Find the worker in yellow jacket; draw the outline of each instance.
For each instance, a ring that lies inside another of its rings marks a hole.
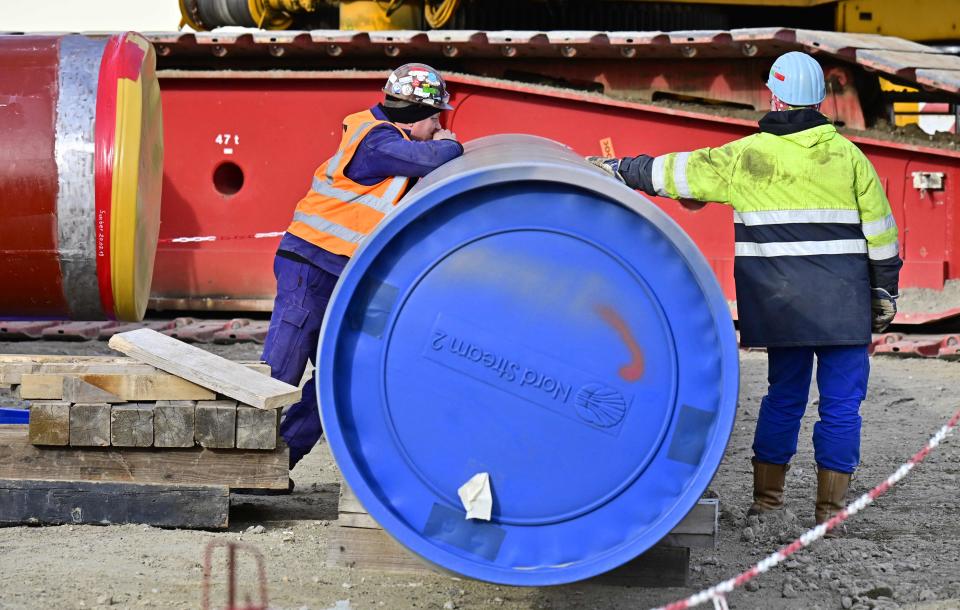
[[[626,184],[647,193],[678,199],[695,210],[697,202],[716,202],[733,207],[735,227],[735,279],[742,346],[767,348],[769,389],[761,404],[753,446],[754,485],[752,515],[782,507],[785,475],[796,449],[816,356],[820,419],[814,426],[813,441],[818,472],[815,517],[819,525],[842,509],[851,476],[859,463],[861,418],[858,409],[866,394],[869,371],[868,348],[872,332],[882,332],[896,314],[900,260],[897,227],[881,183],[871,163],[855,145],[840,135],[818,108],[825,96],[823,73],[817,61],[804,53],[792,52],[779,57],[772,66],[767,84],[772,93],[771,111],[759,121],[760,132],[718,147],[651,157],[646,155],[621,159],[593,157],[587,159]]]
[[[438,71],[424,64],[405,64],[390,74],[383,89],[383,102],[343,119],[341,141],[336,153],[316,170],[307,193],[296,206],[292,221],[278,247],[274,263],[278,289],[262,358],[271,366],[273,377],[298,386],[308,361],[314,361],[323,314],[342,270],[362,242],[393,209],[414,181],[464,152],[454,133],[441,127],[438,114],[451,108],[445,82]],[[287,411],[279,428],[290,450],[290,469],[311,450],[322,434],[313,377],[304,386],[302,400]]]

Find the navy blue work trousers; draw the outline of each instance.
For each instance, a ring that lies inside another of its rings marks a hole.
[[[272,377],[296,386],[300,383],[308,360],[316,366],[316,353],[323,316],[338,277],[313,265],[278,256],[274,260],[274,271],[277,282],[277,293],[262,357],[271,367]],[[290,449],[290,469],[310,451],[323,434],[316,396],[314,375],[304,384],[301,401],[288,408],[280,426],[280,433]]]
[[[775,464],[787,464],[796,452],[801,420],[806,409],[815,355],[817,359],[817,383],[820,395],[819,410],[820,420],[814,425],[813,440],[816,463],[822,468],[851,474],[859,464],[861,419],[859,412],[861,402],[865,399],[869,374],[869,359],[866,345],[853,346],[832,346],[768,348],[768,393],[762,400],[753,446],[754,456],[760,461]]]

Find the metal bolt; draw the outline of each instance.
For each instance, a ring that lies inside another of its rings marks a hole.
[[[269,45],[268,49],[270,54],[275,57],[282,57],[285,53],[285,48],[279,45]]]
[[[386,55],[391,57],[395,57],[399,55],[400,51],[398,46],[394,45],[387,45],[384,49]]]
[[[443,46],[442,50],[443,54],[447,57],[456,57],[459,53],[459,49],[452,45],[448,44]]]
[[[751,43],[744,43],[742,46],[742,54],[748,57],[754,57],[758,52],[757,46]]]
[[[623,47],[619,50],[622,56],[628,58],[634,58],[637,54],[637,49],[633,47]]]
[[[327,47],[327,51],[329,55],[334,56],[338,56],[342,54],[342,46],[335,44],[328,44]]]
[[[168,46],[162,45],[157,45],[156,48],[158,54],[165,57],[170,55],[172,51]]]
[[[683,57],[690,58],[694,57],[697,53],[697,49],[695,47],[687,45],[681,46],[681,53]]]
[[[228,52],[226,48],[220,45],[215,45],[212,49],[213,55],[217,57],[222,57],[226,56]]]
[[[518,53],[515,47],[511,45],[505,45],[502,49],[502,54],[507,57],[513,57]]]
[[[572,46],[566,45],[561,48],[561,54],[565,57],[569,58],[574,57],[577,53],[577,49]]]

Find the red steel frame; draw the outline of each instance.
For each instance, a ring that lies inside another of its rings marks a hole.
[[[340,138],[340,121],[346,115],[377,103],[382,77],[380,71],[327,73],[161,73],[166,153],[161,227],[152,294],[154,307],[239,310],[269,309],[275,289],[271,260],[280,237],[254,238],[254,234],[284,230],[316,167],[333,153]],[[456,109],[444,119],[463,141],[495,133],[528,133],[555,139],[586,155],[613,151],[616,155],[654,154],[719,145],[755,131],[756,123],[578,93],[478,77],[452,76],[449,80]],[[881,177],[901,230],[901,247],[905,262],[901,286],[941,288],[945,279],[960,278],[960,242],[956,214],[960,176],[960,152],[857,137],[852,137],[873,163]],[[733,299],[733,227],[730,209],[715,204],[693,214],[668,199],[654,200],[691,235],[712,265],[728,297]],[[914,190],[912,172],[944,172],[943,190]],[[169,240],[185,237],[211,237],[215,240],[174,243]]]

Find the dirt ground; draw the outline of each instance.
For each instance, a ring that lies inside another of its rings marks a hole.
[[[728,450],[710,489],[722,500],[721,535],[716,550],[694,550],[689,587],[650,589],[584,583],[552,588],[519,588],[496,586],[439,574],[426,576],[328,568],[323,566],[328,530],[337,516],[338,473],[325,447],[318,447],[292,474],[298,489],[289,497],[234,496],[228,532],[166,530],[142,526],[0,527],[0,608],[200,608],[203,550],[211,539],[242,540],[258,547],[265,556],[271,607],[347,610],[427,608],[458,609],[643,609],[672,601],[736,574],[812,525],[815,474],[810,440],[816,409],[809,409],[802,432],[799,452],[788,475],[788,509],[773,518],[745,518],[751,487],[750,446],[759,404],[765,388],[765,353],[743,352],[740,412]],[[901,484],[851,521],[847,537],[822,541],[728,598],[731,609],[911,608],[929,610],[960,608],[960,436],[952,437]],[[883,479],[926,441],[959,405],[960,362],[874,357],[870,393],[864,405],[862,464],[851,491],[859,495]],[[0,353],[110,353],[105,343],[0,342]],[[257,345],[209,346],[211,350],[232,358],[258,358]],[[247,561],[240,580],[248,587],[255,581]],[[215,571],[215,590],[222,593],[223,567]],[[6,395],[0,404],[14,402]]]

